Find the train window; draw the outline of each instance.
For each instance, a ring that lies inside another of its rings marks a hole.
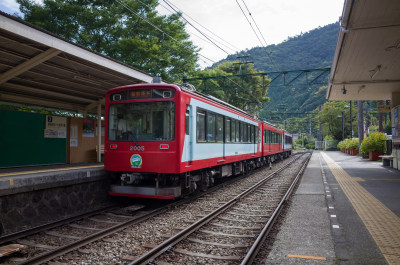
[[[230,118],[226,118],[225,121],[225,142],[231,142],[231,120]]]
[[[206,121],[205,116],[206,116],[204,111],[199,111],[198,109],[196,117],[197,129],[197,141],[204,142],[206,141],[206,136],[205,132],[206,128]]]
[[[242,142],[248,142],[248,125],[246,123],[242,123],[242,129],[243,133]]]
[[[175,104],[171,101],[165,101],[161,102],[142,102],[115,104],[110,105],[109,110],[109,141],[168,141],[173,140],[175,127]]]
[[[232,119],[231,122],[231,140],[232,142],[236,142],[236,124],[235,120]]]
[[[236,120],[235,122],[236,124],[236,135],[235,142],[240,142],[240,122]]]
[[[255,139],[256,143],[258,143],[260,142],[259,135],[259,129],[257,125],[255,128],[255,133],[256,141]]]
[[[216,140],[216,115],[212,113],[207,113],[207,141],[210,142],[215,142]]]
[[[264,144],[269,144],[269,130],[264,130]]]
[[[223,116],[219,115],[217,115],[216,122],[217,129],[216,133],[217,133],[216,137],[216,141],[219,142],[223,142]]]
[[[267,142],[266,135],[266,130],[264,130],[264,144],[268,143]]]
[[[187,108],[185,116],[185,134],[188,135],[189,135],[190,125],[189,127],[190,123],[189,125],[190,119],[190,108],[188,105]]]
[[[256,143],[255,132],[255,126],[251,125],[250,128],[251,132],[250,136],[251,134],[251,143]]]
[[[241,122],[240,121],[236,121],[236,142],[238,142],[238,143],[242,141],[243,133],[242,129],[243,127]]]
[[[249,124],[248,125],[247,127],[248,131],[248,141],[246,142],[250,143],[254,142],[254,132],[252,135],[252,130],[251,130],[253,126]]]

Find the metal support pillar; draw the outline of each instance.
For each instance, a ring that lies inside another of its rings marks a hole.
[[[101,145],[102,141],[101,134],[101,102],[99,102],[97,106],[97,120],[98,136],[97,151],[98,149],[97,156],[97,162],[101,162]]]
[[[352,117],[352,102],[350,99],[350,138],[353,138],[353,132]]]

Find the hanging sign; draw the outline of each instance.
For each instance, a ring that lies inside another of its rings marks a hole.
[[[391,109],[390,105],[378,105],[378,112],[382,113],[386,113],[391,112]]]

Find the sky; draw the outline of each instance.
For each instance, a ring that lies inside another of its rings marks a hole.
[[[233,54],[239,51],[255,47],[281,43],[289,38],[338,21],[342,13],[344,0],[166,0],[176,8],[183,12],[183,16],[190,22],[209,37],[215,44],[211,43],[195,29],[187,24],[187,30],[194,44],[201,49],[199,65],[203,68],[209,66],[222,59],[226,58],[227,54]],[[14,0],[0,0],[0,10],[10,14],[19,12],[18,5]],[[171,14],[171,9],[164,0],[159,0],[160,4],[157,10],[160,14],[167,15]],[[254,29],[250,25],[247,19],[249,20]]]

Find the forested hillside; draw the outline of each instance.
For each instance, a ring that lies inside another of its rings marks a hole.
[[[271,45],[264,48],[258,47],[243,51],[237,55],[231,55],[225,60],[237,60],[237,56],[249,55],[248,60],[254,62],[254,68],[260,71],[268,72],[298,70],[320,68],[331,67],[335,48],[339,25],[337,22],[323,27],[318,28],[291,38],[277,45]],[[325,95],[326,89],[321,89],[321,85],[308,86],[303,82],[296,82],[289,86],[271,87],[267,93],[270,98],[270,102],[266,103],[264,108],[260,115],[263,118],[269,118],[274,111],[284,111],[285,108],[287,112],[305,112],[314,110],[317,106],[322,105],[325,101]],[[328,80],[328,75],[325,75],[321,81]]]

